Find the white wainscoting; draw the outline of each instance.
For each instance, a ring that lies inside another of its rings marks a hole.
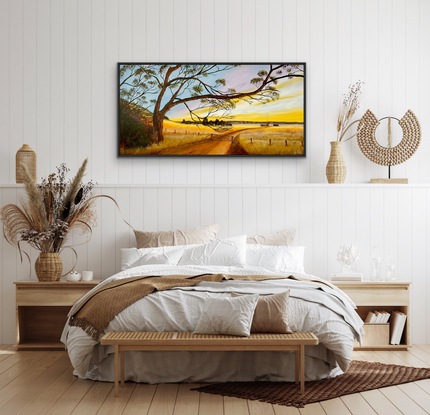
[[[412,334],[414,343],[430,343],[430,314],[428,309],[430,265],[427,259],[430,248],[430,185],[351,185],[293,184],[280,186],[238,185],[223,186],[211,185],[163,185],[159,186],[105,185],[97,188],[97,193],[110,195],[116,199],[120,207],[120,212],[109,199],[99,199],[97,205],[98,225],[94,228],[91,241],[79,245],[83,238],[76,234],[71,241],[78,253],[77,270],[92,269],[99,278],[105,278],[120,270],[120,248],[134,246],[134,236],[132,230],[124,223],[123,218],[132,224],[135,229],[154,230],[163,230],[192,227],[217,223],[221,224],[220,237],[242,234],[266,233],[288,228],[296,228],[296,244],[306,245],[305,266],[307,272],[325,278],[331,273],[341,270],[335,256],[339,245],[345,242],[355,242],[362,253],[356,266],[357,270],[369,276],[371,248],[378,245],[385,257],[392,254],[397,261],[398,279],[412,281]],[[27,262],[21,264],[17,250],[0,238],[2,293],[0,299],[0,343],[12,343],[15,339],[15,322],[13,318],[15,306],[14,288],[13,281],[29,279],[29,266]],[[0,205],[17,202],[24,188],[14,185],[0,186]],[[73,265],[73,254],[66,250],[62,254],[65,271]],[[32,251],[31,255],[33,262],[38,252]],[[32,269],[32,279],[36,278]]]
[[[430,1],[425,0],[56,0],[0,0],[0,163],[0,183],[15,183],[15,153],[24,142],[30,144],[38,154],[38,177],[46,176],[64,161],[74,172],[85,157],[89,158],[88,176],[101,183],[132,184],[242,184],[325,183],[325,166],[330,153],[330,141],[335,139],[339,104],[351,83],[361,80],[365,82],[358,117],[369,107],[379,118],[390,115],[400,118],[410,107],[420,120],[424,137],[428,137],[430,129],[430,49],[427,44],[430,37]],[[307,62],[306,117],[307,157],[298,159],[241,157],[232,159],[169,158],[153,159],[117,158],[117,62],[276,62]],[[374,177],[386,177],[386,169],[371,163],[362,155],[355,141],[351,140],[343,146],[348,169],[347,183],[363,183]],[[393,177],[408,177],[413,183],[430,183],[430,140],[424,139],[413,159],[393,168]]]

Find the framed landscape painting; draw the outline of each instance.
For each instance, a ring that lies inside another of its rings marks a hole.
[[[278,156],[301,157],[306,156],[305,105],[306,63],[255,63],[233,64],[203,63],[118,63],[118,157],[155,156]]]

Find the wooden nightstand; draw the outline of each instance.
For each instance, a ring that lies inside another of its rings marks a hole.
[[[410,282],[390,281],[374,281],[350,282],[332,282],[348,295],[355,303],[357,307],[357,312],[364,321],[369,311],[386,311],[390,313],[396,310],[406,314],[406,322],[401,341],[399,345],[383,344],[373,344],[368,342],[364,347],[355,347],[359,350],[374,350],[378,349],[391,350],[406,350],[411,346],[410,337]],[[366,324],[364,330],[366,333]]]
[[[17,338],[17,344],[18,350],[29,349],[64,349],[64,345],[60,340],[63,329],[67,319],[67,315],[71,307],[76,301],[101,281],[95,280],[89,281],[68,282],[70,281],[48,282],[28,281],[16,282]]]

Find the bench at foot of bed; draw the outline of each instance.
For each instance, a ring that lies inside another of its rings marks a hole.
[[[297,332],[289,334],[252,334],[247,337],[211,334],[198,334],[187,332],[107,332],[100,340],[101,345],[113,345],[115,350],[114,363],[115,396],[118,396],[119,386],[119,373],[121,373],[121,382],[124,383],[124,352],[133,350],[146,351],[290,351],[295,353],[295,379],[296,383],[300,382],[301,393],[305,392],[304,377],[305,356],[304,351],[306,345],[318,345],[318,338],[311,332]]]

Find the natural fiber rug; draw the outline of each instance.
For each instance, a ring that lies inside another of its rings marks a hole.
[[[226,396],[235,397],[300,408],[307,404],[327,400],[341,396],[399,384],[430,378],[430,368],[418,368],[362,361],[353,361],[347,372],[335,378],[305,382],[305,395],[300,395],[300,386],[292,382],[271,382],[267,381],[245,382],[230,382],[210,384],[194,389],[198,391]]]

